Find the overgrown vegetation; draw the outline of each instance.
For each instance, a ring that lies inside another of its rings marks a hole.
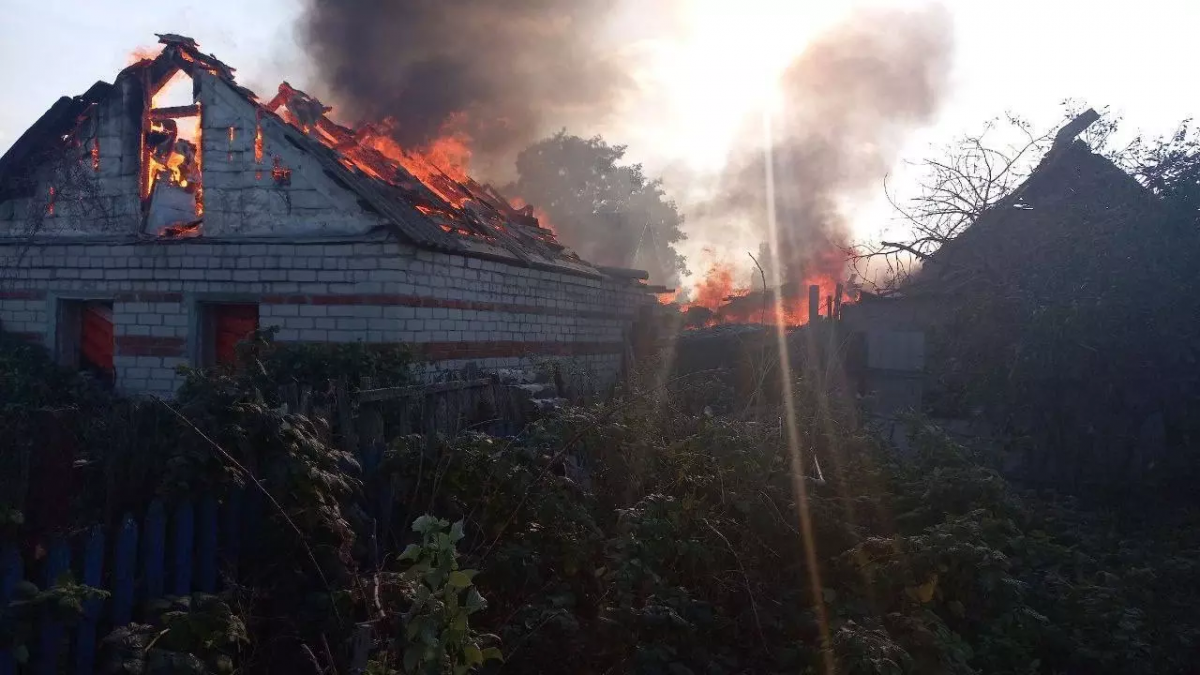
[[[345,672],[360,652],[370,673],[560,672],[601,673],[1155,673],[1190,672],[1200,633],[1194,609],[1200,597],[1200,519],[1194,511],[1099,511],[1051,493],[1026,493],[1003,480],[987,457],[957,446],[937,429],[914,423],[913,452],[903,457],[883,447],[804,381],[798,382],[798,463],[779,418],[735,419],[690,406],[701,383],[682,380],[671,387],[630,391],[606,406],[567,409],[508,441],[470,433],[455,439],[394,438],[378,468],[366,474],[325,423],[283,411],[257,383],[271,371],[247,344],[242,369],[232,373],[190,373],[174,407],[127,436],[138,443],[98,459],[113,488],[151,484],[167,499],[203,492],[261,497],[263,523],[238,576],[220,595],[168,600],[138,614],[139,624],[119,628],[105,642],[106,672]],[[63,396],[58,406],[91,405]],[[22,361],[23,374],[44,372]]]

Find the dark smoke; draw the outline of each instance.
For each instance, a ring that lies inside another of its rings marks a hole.
[[[322,85],[333,95],[341,114],[349,113],[355,123],[393,117],[399,123],[393,134],[403,147],[418,147],[441,134],[445,124],[455,116],[456,130],[469,133],[476,156],[509,158],[544,132],[586,119],[591,122],[604,116],[626,84],[625,69],[605,56],[595,39],[613,8],[611,0],[310,0],[300,30]]]
[[[944,93],[952,47],[948,13],[939,6],[922,11],[880,10],[861,11],[817,38],[785,72],[781,80],[782,110],[772,121],[776,213],[783,282],[798,284],[811,274],[843,274],[850,237],[843,211],[844,203],[879,189],[910,131],[930,122]],[[704,222],[715,223],[730,219],[745,219],[763,242],[768,239],[763,125],[759,124],[743,138],[720,183],[718,198],[702,208]],[[703,232],[691,232],[693,238],[703,238]]]

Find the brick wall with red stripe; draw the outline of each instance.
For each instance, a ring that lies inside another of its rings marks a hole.
[[[279,340],[416,344],[427,358],[455,367],[474,361],[485,367],[518,367],[540,358],[576,360],[607,371],[599,376],[612,378],[636,309],[653,298],[626,280],[594,278],[419,250],[394,241],[350,242],[223,242],[199,240],[33,245],[26,251],[0,293],[0,322],[4,329],[47,342],[56,297],[107,299],[113,302],[115,355],[118,386],[127,391],[169,394],[179,383],[174,369],[197,354],[198,302],[257,303],[260,325],[278,327]],[[0,265],[13,261],[15,248],[0,244]]]

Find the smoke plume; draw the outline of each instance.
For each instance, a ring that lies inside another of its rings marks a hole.
[[[842,277],[850,237],[842,205],[879,187],[909,133],[931,121],[944,92],[951,51],[949,16],[941,6],[921,11],[863,10],[816,38],[786,70],[781,81],[781,113],[772,117],[770,149],[773,160],[777,232],[783,282],[798,284],[819,275]],[[720,180],[718,197],[702,207],[702,219],[710,228],[723,221],[738,220],[748,223],[760,241],[768,241],[765,135],[761,123],[745,135]],[[694,239],[704,239],[704,232],[689,231]]]
[[[467,133],[476,159],[512,158],[518,150],[551,129],[604,116],[627,82],[624,68],[607,57],[595,40],[613,6],[609,0],[309,0],[300,28],[321,83],[333,95],[341,113],[349,113],[354,123],[392,118],[397,122],[391,134],[402,146],[417,148],[448,132]]]

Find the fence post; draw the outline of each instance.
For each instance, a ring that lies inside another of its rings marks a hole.
[[[53,618],[49,608],[45,608],[40,618],[41,628],[40,645],[35,672],[41,675],[54,675],[58,670],[58,665],[64,640],[64,630],[62,624]],[[57,585],[60,576],[70,568],[68,544],[60,537],[55,537],[50,543],[46,562],[44,591]]]
[[[83,616],[77,629],[75,660],[75,672],[81,675],[86,675],[93,672],[95,657],[96,632],[102,601],[98,599],[92,599],[85,602]],[[98,589],[101,583],[103,559],[105,547],[105,539],[102,528],[97,525],[90,532],[84,551],[82,584]]]
[[[17,585],[23,578],[23,566],[19,552],[15,544],[6,544],[0,552],[0,607],[6,607],[12,599]],[[16,661],[11,651],[6,649],[0,651],[0,675],[16,675]]]
[[[216,565],[218,538],[217,524],[218,512],[218,505],[215,495],[209,494],[202,498],[200,505],[199,541],[198,548],[199,562],[197,590],[203,593],[213,593],[216,589]]]
[[[173,595],[180,597],[190,595],[192,580],[192,561],[194,534],[194,516],[191,501],[185,501],[180,504],[175,513],[174,520],[174,541],[173,550],[174,574]]]
[[[144,525],[143,572],[145,579],[146,592],[145,603],[161,598],[163,594],[164,579],[165,534],[166,520],[163,504],[158,500],[154,500],[146,516]]]
[[[133,596],[138,537],[138,528],[131,515],[127,514],[124,519],[115,544],[113,576],[114,584],[112,605],[113,609],[112,619],[114,626],[123,626],[131,622],[132,616]]]

